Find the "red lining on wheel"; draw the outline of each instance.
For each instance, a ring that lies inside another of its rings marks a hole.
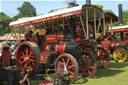
[[[67,66],[69,62],[69,61],[71,61],[73,65],[75,66],[73,62],[70,58],[68,58],[68,56],[62,56],[62,58],[61,58],[57,61],[57,64],[60,61],[60,59],[62,59],[63,58],[64,59],[63,57],[66,57],[71,60],[69,60],[66,62],[64,60],[62,60],[64,64],[65,62],[67,69],[69,68]],[[76,69],[74,69],[74,73],[72,71],[67,71],[74,76],[71,79],[68,80],[69,82],[72,81],[74,78],[75,77]],[[58,69],[57,70],[58,71]],[[68,62],[68,63],[67,62]],[[58,67],[57,67],[58,68]]]
[[[91,57],[85,57],[87,58],[84,58],[83,62],[85,62],[85,63],[79,66],[80,74],[80,76],[85,77],[89,77],[95,72],[95,68],[93,67],[95,67],[95,63],[93,62],[89,63],[92,65],[90,67],[85,69],[84,67],[87,67],[88,64],[87,64],[89,61],[88,62],[89,58],[91,58],[91,61],[93,61]],[[88,73],[86,74],[85,74],[86,71]],[[91,71],[90,72],[90,70],[91,70]],[[83,73],[83,72],[84,72],[84,73]]]
[[[33,50],[29,44],[25,43],[21,45],[20,45],[16,53],[16,57],[17,65],[20,66],[21,66],[21,65],[25,68],[27,73],[30,73],[34,70],[35,62],[35,60],[31,59],[35,57],[34,56],[33,52],[34,54]],[[28,69],[31,69],[31,72],[29,71],[27,71],[28,67],[32,67]],[[25,61],[25,57],[26,59],[28,56],[29,59]],[[24,47],[23,48],[23,46],[24,46]],[[25,64],[24,65],[24,63],[25,63]]]
[[[98,50],[102,51],[102,55],[103,56],[104,55],[106,55],[107,56],[106,59],[103,61],[105,61],[104,64],[99,66],[99,65],[96,67],[101,68],[107,67],[105,66],[108,64],[108,60],[109,56],[108,57],[107,54],[104,50],[98,49]],[[97,56],[97,61],[99,61],[97,62],[102,61],[103,57],[102,57],[101,58],[101,54],[100,56]]]

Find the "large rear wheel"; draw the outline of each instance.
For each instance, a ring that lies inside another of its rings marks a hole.
[[[16,61],[18,69],[20,68],[18,67],[21,67],[25,69],[25,72],[31,75],[35,74],[38,70],[39,66],[39,61],[40,51],[37,45],[37,44],[30,42],[24,42],[20,44],[16,52]]]
[[[57,67],[58,62],[62,62],[62,63],[65,63],[66,67],[67,68],[68,74],[65,75],[64,79],[66,83],[69,83],[69,82],[71,83],[75,81],[78,75],[79,72],[78,64],[75,58],[71,54],[65,53],[60,55],[59,57],[57,58],[57,60],[56,60],[56,67]],[[57,68],[56,69],[57,69]]]
[[[80,76],[85,77],[91,77],[95,74],[97,66],[96,64],[96,60],[94,56],[86,52],[83,52],[83,54],[80,58],[78,62],[79,66],[79,70]]]
[[[103,47],[98,47],[96,51],[97,65],[98,68],[103,68],[107,66],[109,62],[109,54],[106,49],[102,48]]]

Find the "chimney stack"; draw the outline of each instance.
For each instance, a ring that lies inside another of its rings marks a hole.
[[[118,5],[119,13],[119,22],[120,24],[119,23],[120,26],[123,25],[123,19],[122,8],[122,4],[120,4]]]
[[[90,5],[91,4],[91,0],[86,0],[86,4]]]

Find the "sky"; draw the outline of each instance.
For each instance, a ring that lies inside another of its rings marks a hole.
[[[67,3],[69,0],[0,0],[0,12],[3,12],[9,16],[12,17],[18,14],[17,8],[20,7],[22,6],[20,5],[22,5],[24,1],[27,1],[31,3],[36,9],[37,15],[44,14],[53,9],[55,9],[67,7]],[[91,3],[94,4],[99,4],[104,5],[104,8],[102,9],[108,10],[106,9],[110,10],[113,10],[116,15],[118,16],[118,4],[122,4],[123,6],[123,10],[128,10],[128,0],[91,0]],[[85,1],[87,0],[76,0],[76,2],[80,5],[86,4],[85,3]]]

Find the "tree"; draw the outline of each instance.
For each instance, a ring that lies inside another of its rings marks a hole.
[[[102,9],[103,9],[104,6],[102,5],[96,4],[96,6]],[[104,10],[104,12],[110,12],[115,13],[111,10]]]
[[[36,13],[36,8],[35,7],[31,5],[32,4],[28,2],[24,2],[22,6],[16,9],[20,12],[15,16],[14,15],[13,20],[17,20],[19,18],[26,17],[30,17],[38,15]]]
[[[9,28],[9,23],[11,22],[11,18],[4,13],[2,12],[0,12],[0,36],[6,34],[4,33],[8,33],[12,30]]]
[[[123,21],[124,25],[128,25],[128,10],[124,11],[123,12]]]
[[[123,25],[128,25],[128,10],[124,10],[126,11],[123,11]],[[119,21],[117,22],[116,23],[115,21],[114,26],[119,26]]]

